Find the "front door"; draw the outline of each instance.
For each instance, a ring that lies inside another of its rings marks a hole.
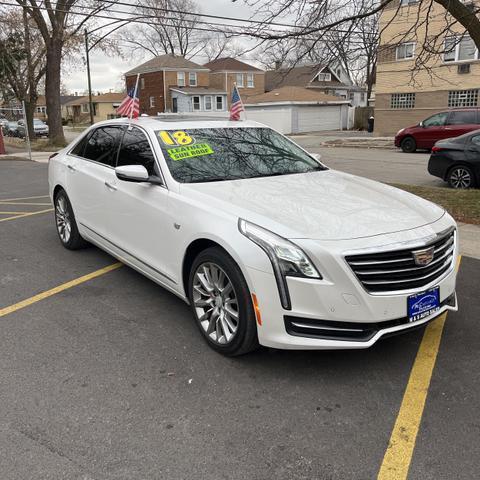
[[[154,270],[156,276],[163,282],[175,288],[179,281],[170,261],[174,239],[174,221],[169,211],[169,193],[166,187],[146,182],[130,182],[117,179],[113,200],[111,224],[111,241],[121,250],[132,257],[137,265]],[[124,133],[119,152],[117,166],[132,165],[144,165],[150,175],[160,176],[160,172],[149,139],[144,131],[136,127],[129,127]]]
[[[436,141],[449,137],[448,133],[445,133],[445,126],[448,116],[448,112],[441,112],[430,117],[423,121],[422,126],[415,134],[416,143],[418,148],[432,148]]]
[[[172,100],[172,110],[174,113],[178,112],[178,99],[175,97],[173,97]]]

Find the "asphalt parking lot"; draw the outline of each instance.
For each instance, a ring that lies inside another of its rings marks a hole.
[[[209,349],[198,332],[187,306],[173,295],[96,248],[70,252],[59,244],[47,195],[46,164],[2,160],[0,170],[0,477],[6,479],[73,479],[77,480],[126,479],[402,479],[474,479],[480,470],[480,377],[479,334],[480,302],[476,287],[480,281],[480,261],[463,256],[458,284],[460,311],[434,321],[429,328],[384,340],[366,351],[290,352],[265,349],[240,358],[226,359]]]

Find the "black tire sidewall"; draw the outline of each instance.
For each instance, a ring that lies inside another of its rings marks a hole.
[[[447,181],[450,188],[457,190],[465,190],[476,187],[475,186],[475,178],[472,169],[467,166],[463,165],[459,165],[452,167],[449,171],[447,177]],[[457,169],[461,169],[466,170],[469,172],[471,180],[470,185],[468,188],[457,188],[452,185],[451,178],[452,173]]]
[[[252,350],[258,345],[255,315],[253,309],[250,292],[248,286],[240,269],[236,263],[222,248],[212,247],[201,252],[193,262],[188,281],[188,294],[192,311],[197,325],[203,337],[208,342],[209,346],[218,352],[228,356],[233,356],[242,354]],[[232,283],[237,297],[239,312],[239,322],[237,331],[233,340],[224,346],[216,343],[211,340],[204,330],[198,319],[193,302],[193,283],[194,275],[198,267],[204,263],[214,263],[223,269]]]
[[[73,250],[84,247],[88,243],[80,236],[76,222],[75,217],[70,201],[66,192],[62,188],[55,196],[54,200],[54,204],[55,224],[58,236],[63,246],[68,249]],[[60,236],[56,222],[56,218],[57,200],[62,197],[66,200],[66,206],[70,218],[71,226],[71,234],[68,242],[64,242]]]
[[[416,149],[416,142],[414,138],[409,136],[404,138],[401,143],[401,148],[403,152],[408,153],[414,153]],[[411,148],[407,148],[408,145],[411,145]]]

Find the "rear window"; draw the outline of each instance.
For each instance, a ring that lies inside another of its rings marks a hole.
[[[268,128],[207,128],[203,129],[173,130],[157,131],[156,135],[171,174],[179,183],[195,183],[303,173],[321,170],[326,168],[318,162],[287,138]]]

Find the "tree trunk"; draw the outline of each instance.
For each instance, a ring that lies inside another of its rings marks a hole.
[[[31,96],[29,101],[25,101],[25,107],[26,123],[28,131],[28,135],[30,140],[31,141],[35,140],[35,134],[34,130],[33,125],[34,112],[36,107],[37,98],[33,98]]]
[[[48,42],[46,55],[47,59],[46,64],[45,94],[48,119],[50,143],[57,146],[64,146],[66,143],[62,125],[60,96],[61,86],[61,70],[62,48],[62,42],[53,38]]]

